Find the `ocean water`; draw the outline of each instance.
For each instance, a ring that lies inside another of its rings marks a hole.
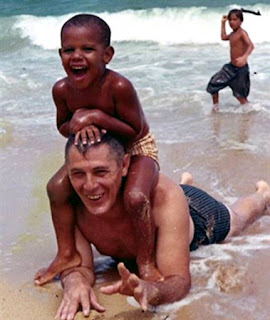
[[[67,19],[78,13],[85,12],[97,14],[107,21],[112,30],[112,44],[115,49],[115,56],[109,66],[129,78],[136,88],[152,131],[156,137],[159,149],[161,170],[177,182],[183,171],[189,170],[194,176],[196,184],[229,204],[239,195],[252,192],[254,183],[259,179],[270,181],[270,67],[269,59],[270,45],[270,1],[210,1],[189,0],[181,1],[69,1],[28,1],[10,0],[0,4],[1,23],[0,27],[1,53],[0,87],[1,113],[0,131],[1,139],[1,233],[2,267],[4,276],[19,281],[28,281],[40,266],[48,264],[55,254],[55,243],[46,194],[46,183],[63,161],[63,152],[65,141],[55,129],[55,109],[51,96],[51,89],[54,83],[65,75],[58,55],[60,28]],[[244,313],[244,319],[267,319],[270,277],[266,265],[270,263],[269,217],[264,217],[246,234],[230,243],[201,249],[192,255],[192,274],[194,278],[194,287],[188,297],[169,310],[171,320],[181,314],[181,319],[237,319]],[[222,15],[234,8],[243,7],[261,12],[261,16],[244,14],[243,26],[256,46],[249,59],[251,81],[250,104],[242,108],[227,88],[220,92],[220,113],[211,114],[211,96],[204,90],[211,76],[229,60],[229,43],[220,41],[220,22]],[[204,318],[193,310],[198,307],[206,314]],[[259,275],[255,268],[256,264],[267,273]],[[161,315],[168,309],[161,309]]]

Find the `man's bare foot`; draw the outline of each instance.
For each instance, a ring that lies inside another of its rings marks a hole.
[[[150,263],[146,263],[148,264],[142,264],[138,266],[139,270],[140,277],[144,280],[149,281],[162,281],[164,278],[160,273],[158,269],[156,268],[154,264]]]
[[[60,273],[65,270],[80,265],[81,261],[81,257],[79,253],[77,251],[73,256],[65,257],[61,256],[61,258],[58,253],[55,258],[49,266],[48,268],[43,268],[38,271],[35,276],[34,281],[36,285],[42,285],[50,281]]]
[[[265,210],[264,215],[270,215],[270,187],[268,183],[263,180],[261,180],[257,182],[255,186],[256,186],[256,191],[257,193],[262,195],[265,200]]]
[[[181,175],[180,184],[184,184],[191,185],[193,184],[193,179],[192,175],[188,172],[185,172]]]

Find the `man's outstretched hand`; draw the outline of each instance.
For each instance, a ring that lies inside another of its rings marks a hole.
[[[100,288],[101,292],[110,295],[117,293],[124,295],[133,296],[140,305],[145,312],[148,308],[148,303],[157,297],[158,293],[158,289],[154,285],[154,283],[145,281],[141,279],[136,275],[128,270],[123,263],[118,263],[118,269],[121,279],[114,284]]]
[[[80,306],[85,317],[88,317],[91,309],[93,309],[99,312],[104,312],[105,308],[98,303],[97,299],[93,290],[90,284],[86,280],[86,279],[79,274],[74,272],[68,275],[64,281],[64,292],[63,296],[62,301],[59,307],[55,318],[63,320],[73,320]]]

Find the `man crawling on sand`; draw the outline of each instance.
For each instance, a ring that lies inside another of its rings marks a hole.
[[[142,279],[139,274],[131,273],[123,263],[119,263],[118,268],[120,280],[113,284],[101,288],[101,292],[110,295],[117,293],[134,297],[145,311],[149,307],[179,301],[189,292],[191,285],[190,262],[190,250],[194,250],[200,245],[207,245],[222,241],[232,236],[237,235],[262,215],[269,214],[270,196],[270,186],[263,180],[256,182],[256,192],[248,196],[240,198],[229,208],[206,193],[192,185],[192,176],[187,173],[183,173],[180,186],[175,183],[160,172],[158,183],[154,190],[151,201],[156,235],[155,253],[156,265],[162,276],[160,281],[149,281]],[[106,134],[98,144],[74,145],[74,136],[69,139],[66,148],[66,161],[69,177],[73,187],[79,197],[76,208],[76,223],[75,234],[77,249],[81,256],[81,265],[64,271],[61,275],[61,279],[63,287],[63,297],[56,316],[61,319],[70,320],[74,318],[80,305],[84,315],[88,316],[92,308],[101,313],[106,309],[98,302],[92,287],[95,281],[95,275],[92,250],[90,244],[94,245],[101,254],[112,256],[118,260],[125,259],[132,259],[136,262],[137,246],[132,223],[129,216],[125,211],[123,200],[124,183],[128,172],[130,156],[124,152],[122,145],[115,139]]]

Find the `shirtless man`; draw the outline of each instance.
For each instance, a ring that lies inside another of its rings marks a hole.
[[[155,255],[156,265],[163,278],[158,281],[148,281],[140,279],[136,274],[130,272],[121,262],[118,266],[120,279],[117,283],[101,288],[102,293],[111,294],[119,293],[125,295],[133,296],[145,311],[149,305],[153,306],[180,300],[187,294],[191,286],[190,263],[190,250],[196,249],[200,244],[209,244],[222,241],[226,238],[237,234],[263,214],[267,214],[267,208],[270,204],[270,187],[265,181],[259,181],[256,185],[256,192],[249,196],[241,198],[229,209],[198,188],[191,186],[192,177],[187,172],[183,175],[180,187],[160,172],[158,182],[151,199],[156,235]],[[99,304],[92,288],[95,278],[93,255],[90,244],[94,245],[100,253],[120,259],[136,259],[137,245],[132,222],[130,217],[125,211],[123,196],[125,179],[129,170],[130,155],[125,153],[122,146],[118,141],[106,134],[100,143],[74,146],[74,137],[69,139],[66,149],[66,163],[69,177],[73,187],[79,197],[76,208],[77,224],[75,230],[75,234],[77,249],[82,258],[81,265],[62,272],[61,278],[64,290],[62,301],[56,314],[60,319],[69,320],[73,319],[80,305],[85,316],[89,315],[91,308],[103,313],[106,309]],[[201,229],[200,218],[205,222],[205,229]]]
[[[232,89],[234,95],[242,105],[248,103],[247,97],[248,97],[250,87],[249,68],[247,61],[249,56],[253,50],[254,46],[249,37],[246,31],[241,28],[243,20],[243,15],[242,10],[234,9],[227,14],[223,16],[221,24],[221,40],[230,40],[230,63],[224,65],[223,68],[212,77],[209,82],[206,91],[212,94],[213,106],[214,104],[213,111],[218,111],[219,95],[218,91],[228,86]],[[225,28],[226,21],[228,21],[233,31],[229,34],[226,33],[226,26]]]

